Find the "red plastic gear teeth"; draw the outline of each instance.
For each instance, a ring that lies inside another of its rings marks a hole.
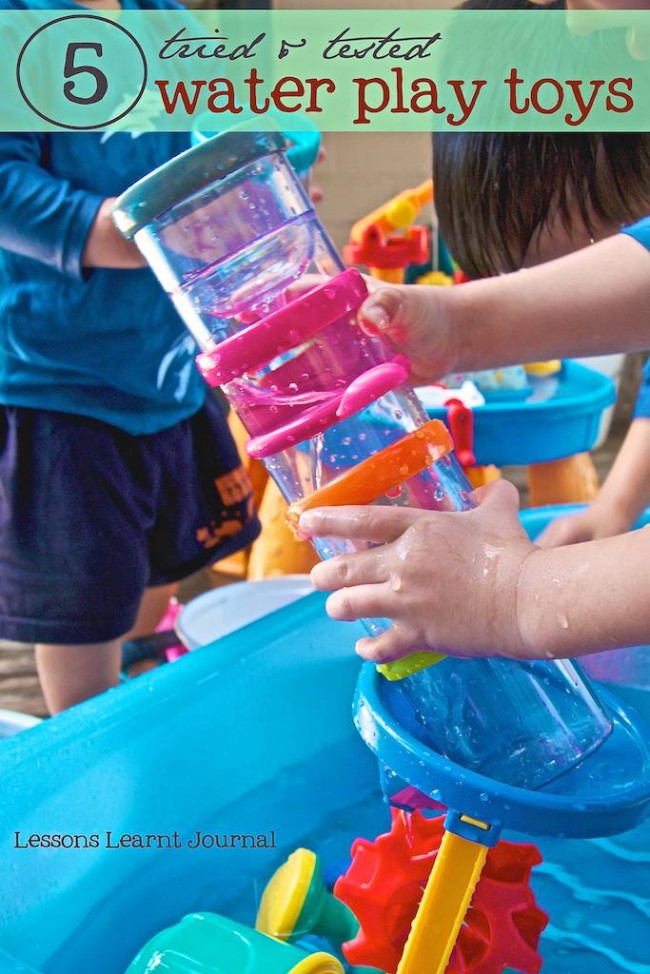
[[[360,924],[359,935],[342,948],[350,964],[372,966],[391,974],[397,970],[409,931],[444,835],[444,816],[429,819],[418,813],[391,809],[392,823],[390,832],[379,836],[373,843],[359,838],[352,846],[352,863],[346,874],[337,881],[334,892],[353,912]],[[538,974],[543,964],[537,949],[540,937],[549,917],[537,905],[529,883],[532,868],[543,860],[535,845],[502,841],[489,850],[485,867],[447,969],[447,974],[498,974],[509,967],[526,974]]]

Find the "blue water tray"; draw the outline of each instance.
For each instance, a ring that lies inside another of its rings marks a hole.
[[[377,761],[352,726],[351,703],[359,666],[352,645],[364,633],[361,625],[334,623],[324,613],[324,596],[317,593],[220,640],[20,734],[0,746],[0,973],[12,974],[122,974],[137,950],[154,934],[193,910],[213,910],[250,925],[255,916],[261,888],[280,863],[298,846],[313,848],[328,866],[345,863],[354,837],[373,837],[389,827],[388,811],[378,786]],[[618,838],[592,841],[542,839],[546,861],[533,878],[541,906],[552,916],[543,938],[544,974],[647,974],[648,905],[641,892],[647,876],[650,827],[646,825]],[[106,848],[105,833],[178,834],[186,842],[199,829],[204,834],[260,834],[269,841],[257,848]],[[17,830],[23,844],[32,833],[99,834],[98,848],[16,848]],[[638,702],[650,716],[649,693]]]
[[[372,664],[367,664],[362,668],[355,699],[356,721],[364,740],[377,756],[381,766],[391,771],[400,780],[438,802],[479,820],[529,834],[579,838],[600,837],[619,833],[635,827],[650,814],[650,730],[631,708],[623,706],[613,695],[601,692],[600,696],[612,719],[613,730],[605,741],[579,765],[537,790],[527,790],[502,783],[462,768],[444,758],[399,724],[398,717],[402,710],[400,685],[383,677]]]
[[[524,465],[552,461],[590,450],[597,441],[602,413],[616,401],[616,389],[611,379],[574,361],[565,361],[559,374],[547,377],[530,376],[531,394],[524,400],[490,399],[483,405],[474,408],[474,452],[479,465]],[[427,409],[429,417],[446,420],[447,409]]]

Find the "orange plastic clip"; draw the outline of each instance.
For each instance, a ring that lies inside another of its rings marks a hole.
[[[288,522],[295,529],[301,514],[315,507],[369,504],[388,492],[396,488],[448,454],[453,450],[453,442],[445,425],[440,420],[431,420],[418,429],[408,434],[346,472],[319,490],[290,505],[287,512]]]

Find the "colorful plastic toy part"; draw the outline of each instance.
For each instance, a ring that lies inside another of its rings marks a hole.
[[[361,275],[355,269],[350,269],[316,287],[234,335],[220,342],[214,351],[202,353],[197,358],[197,366],[210,386],[219,386],[262,366],[313,337],[337,320],[358,307],[368,294],[367,287]]]
[[[557,374],[562,371],[562,362],[559,360],[551,360],[546,362],[529,363],[524,365],[524,368],[527,374],[539,377],[545,377]]]
[[[216,914],[196,913],[184,917],[179,923],[159,933],[145,945],[127,969],[126,974],[201,974],[344,974],[344,968],[335,957],[322,952],[310,954],[301,948],[278,941]]]
[[[397,974],[417,974],[427,967],[432,974],[444,974],[457,940],[485,863],[488,851],[487,847],[445,830],[442,841],[410,931],[398,969]]]
[[[297,849],[276,872],[267,885],[262,897],[256,921],[256,930],[280,940],[293,941],[307,934],[315,934],[331,940],[333,944],[338,945],[355,937],[359,928],[355,917],[347,907],[328,892],[324,882],[322,865],[316,854],[306,849]]]
[[[453,445],[450,435],[443,423],[437,420],[431,420],[415,431],[408,434],[379,452],[363,461],[319,490],[290,505],[287,515],[290,524],[296,529],[301,514],[316,507],[370,504],[386,493],[396,488],[412,477],[418,474],[451,452]]]
[[[455,841],[461,838],[451,833],[445,838],[444,817],[428,819],[418,813],[409,814],[392,808],[392,830],[373,841],[357,840],[352,847],[353,861],[347,873],[337,881],[333,892],[353,911],[360,923],[360,932],[355,940],[344,945],[345,956],[350,963],[374,966],[390,974],[407,969],[400,966],[403,950],[425,886],[444,841],[446,845],[445,884],[439,884],[440,898],[436,906],[444,910],[459,885],[470,886],[475,872],[480,867],[475,850],[466,851]],[[538,974],[543,963],[537,951],[540,936],[549,918],[537,905],[529,885],[531,869],[542,861],[536,846],[502,842],[487,851],[484,869],[447,967],[434,967],[434,957],[438,946],[428,930],[423,929],[428,947],[425,963],[408,968],[410,974],[438,974],[440,969],[449,974],[499,974],[509,967],[526,974]]]
[[[454,282],[453,278],[448,274],[443,271],[435,270],[419,276],[415,282],[416,284],[430,286],[452,286]]]
[[[251,438],[246,445],[246,451],[251,458],[265,458],[282,451],[324,431],[336,423],[367,407],[405,382],[409,374],[409,362],[402,356],[396,356],[392,361],[375,366],[355,378],[347,388],[334,392],[322,404],[298,413],[294,418],[270,431]]]
[[[445,658],[443,654],[425,651],[417,651],[401,659],[377,665],[377,669],[387,680],[396,681],[404,679],[431,666]]]
[[[371,272],[389,270],[402,270],[410,264],[424,264],[429,256],[429,233],[426,227],[412,226],[402,235],[383,235],[378,224],[369,224],[363,232],[359,241],[350,243],[343,248],[343,258],[346,264],[363,264],[370,268]]]
[[[405,230],[414,223],[420,210],[434,198],[433,180],[429,179],[418,186],[401,192],[355,223],[351,229],[350,238],[350,243],[359,243],[363,237],[364,233],[368,226],[375,224],[383,234],[388,234],[398,230]]]
[[[476,465],[476,458],[473,451],[474,433],[473,412],[459,399],[453,398],[446,401],[448,423],[458,460],[465,469]]]

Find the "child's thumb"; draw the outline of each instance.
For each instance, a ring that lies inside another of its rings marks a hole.
[[[518,517],[519,503],[519,494],[515,486],[507,480],[498,480],[476,490],[472,495],[480,510],[490,521],[490,525],[497,530],[500,528],[506,530],[515,527],[517,533],[525,534]]]
[[[371,334],[391,331],[395,326],[399,326],[404,317],[404,304],[408,302],[408,297],[401,288],[385,287],[377,290],[368,297],[360,309],[359,318],[362,327]]]

